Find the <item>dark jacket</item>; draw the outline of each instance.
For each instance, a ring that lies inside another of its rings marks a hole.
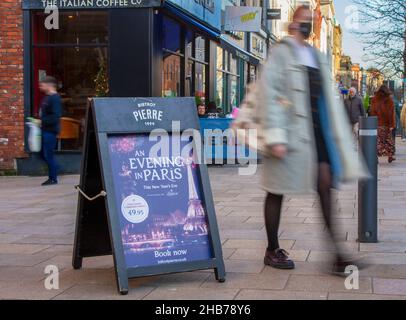
[[[345,99],[345,105],[347,113],[351,123],[355,124],[359,122],[359,117],[364,116],[366,115],[362,100],[359,96],[352,97],[354,98],[349,97]]]
[[[59,135],[60,129],[60,121],[61,113],[62,109],[60,96],[57,93],[52,95],[48,95],[43,98],[41,105],[41,112],[42,130],[47,132],[51,132]]]

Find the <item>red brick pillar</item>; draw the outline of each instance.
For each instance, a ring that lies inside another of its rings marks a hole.
[[[1,0],[0,3],[0,171],[15,169],[15,158],[24,156],[24,115],[23,92],[23,17],[20,0]]]

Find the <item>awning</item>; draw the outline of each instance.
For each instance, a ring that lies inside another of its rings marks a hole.
[[[259,65],[261,60],[254,55],[239,47],[234,44],[223,35],[221,35],[220,38],[220,42],[223,48],[229,51],[238,57],[254,65]]]
[[[215,40],[220,38],[221,34],[220,32],[197,20],[191,16],[181,9],[172,4],[168,2],[164,2],[164,3],[163,7],[170,13],[186,23],[191,25],[197,28],[201,31]]]

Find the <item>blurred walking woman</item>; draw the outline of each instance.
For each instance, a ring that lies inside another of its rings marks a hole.
[[[388,157],[389,164],[395,160],[394,153],[395,155],[395,142],[393,138],[392,132],[396,127],[395,112],[394,103],[389,89],[386,85],[382,85],[372,99],[371,109],[370,112],[370,116],[378,116],[378,157]]]
[[[289,27],[290,36],[286,38],[272,50],[271,56],[264,69],[261,85],[263,112],[262,134],[271,156],[264,158],[263,187],[267,192],[265,207],[265,221],[268,239],[268,247],[265,254],[264,263],[274,268],[293,269],[295,264],[288,256],[287,252],[279,246],[278,234],[282,203],[286,194],[304,194],[318,192],[324,219],[332,238],[334,237],[331,227],[332,211],[333,211],[331,190],[335,182],[356,179],[367,175],[362,166],[358,165],[358,157],[354,150],[351,130],[343,104],[333,90],[333,83],[329,66],[324,56],[306,42],[311,33],[313,14],[306,6],[301,6],[296,11]],[[354,263],[347,260],[337,247],[336,251],[335,272],[342,272],[348,264]]]

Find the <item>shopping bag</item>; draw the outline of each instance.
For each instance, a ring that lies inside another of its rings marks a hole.
[[[30,117],[29,116],[26,123],[29,129],[28,138],[28,146],[30,151],[33,152],[40,152],[41,150],[42,139],[41,134],[41,129],[40,124],[41,124],[40,120]]]

